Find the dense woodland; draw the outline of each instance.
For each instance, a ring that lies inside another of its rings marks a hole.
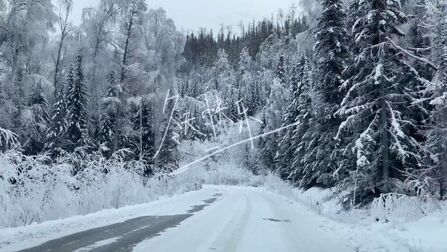
[[[259,119],[261,131],[252,134],[266,134],[256,145],[245,165],[255,173],[272,171],[299,187],[334,187],[347,196],[342,199],[346,206],[358,206],[383,193],[397,192],[409,195],[447,197],[447,7],[444,1],[434,0],[386,0],[362,1],[322,0],[318,20],[310,20],[291,8],[285,15],[282,11],[276,17],[253,22],[235,32],[228,28],[216,32],[204,30],[186,35],[177,31],[173,22],[162,9],[150,10],[144,0],[101,0],[98,6],[84,10],[80,27],[69,23],[73,2],[69,0],[59,1],[56,9],[51,0],[2,0],[0,4],[0,141],[2,152],[16,151],[45,164],[59,162],[68,156],[91,160],[92,155],[108,161],[118,157],[125,163],[122,170],[136,164],[142,168],[141,176],[150,177],[157,173],[168,173],[177,169],[181,158],[177,148],[184,140],[209,141],[221,137],[221,128],[249,117]],[[76,164],[71,172],[73,176],[87,168]],[[0,181],[17,184],[17,179],[1,177]],[[290,125],[286,130],[272,134],[267,133]],[[17,175],[34,167],[19,168]]]

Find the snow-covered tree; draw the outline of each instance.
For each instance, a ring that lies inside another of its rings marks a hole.
[[[282,127],[287,127],[298,122],[297,120],[300,114],[299,107],[300,109],[300,98],[302,98],[302,92],[306,90],[303,84],[306,81],[307,69],[306,65],[307,63],[304,57],[292,67],[290,75],[290,91],[292,95],[291,100],[282,119]],[[278,145],[278,150],[275,157],[275,162],[279,175],[284,179],[288,178],[292,170],[292,163],[294,156],[294,152],[299,147],[295,145],[299,143],[293,138],[293,133],[297,126],[293,126],[280,133],[280,137]]]
[[[408,32],[409,48],[412,52],[414,54],[420,57],[429,58],[432,48],[432,32],[431,30],[435,27],[431,24],[433,17],[429,16],[433,14],[429,10],[430,6],[432,5],[431,0],[417,0],[412,7],[413,18],[410,21],[410,28]],[[415,61],[414,66],[421,76],[428,80],[432,80],[435,72],[432,67],[423,62]]]
[[[145,163],[147,167],[144,172],[147,176],[152,175],[153,171],[153,160],[155,153],[155,138],[153,113],[151,100],[147,97],[144,97],[139,100],[139,104],[134,104],[133,113],[131,118],[133,131],[132,138],[131,142],[132,148],[137,157],[135,158],[138,160]],[[165,155],[165,153],[161,153],[161,155]]]
[[[121,97],[123,92],[121,86],[117,81],[114,72],[112,71],[109,76],[108,83],[109,87],[106,91],[104,98],[100,102],[100,124],[98,136],[99,140],[100,148],[101,152],[107,157],[109,157],[118,150],[118,135],[121,133],[117,131],[119,117],[123,116],[121,112],[123,106]]]
[[[315,137],[316,149],[307,151],[316,153],[315,163],[310,166],[314,167],[317,179],[316,183],[322,186],[334,186],[332,174],[336,169],[335,161],[336,157],[336,142],[334,139],[341,121],[335,114],[342,100],[342,92],[339,91],[343,83],[342,74],[346,66],[347,60],[349,56],[347,48],[348,44],[347,40],[348,34],[345,28],[345,24],[346,16],[343,7],[343,1],[339,0],[326,0],[322,2],[323,11],[316,28],[315,39],[316,37],[315,54],[317,62],[316,73],[316,78],[314,87],[315,95],[314,100],[316,128],[313,130],[316,132]]]
[[[279,61],[276,67],[276,68],[275,72],[276,76],[280,82],[280,83],[285,84],[287,80],[286,75],[286,69],[284,56],[281,55],[279,59]]]
[[[54,96],[57,97],[61,90],[63,85],[62,86],[61,73],[63,64],[64,48],[66,40],[72,30],[72,25],[69,19],[70,14],[73,8],[73,0],[63,0],[59,2],[59,13],[56,18],[57,28],[60,33],[60,37],[58,41],[57,46],[55,60],[54,65],[55,63],[53,79],[54,91]]]
[[[316,154],[311,151],[315,149],[315,112],[312,105],[312,82],[310,64],[309,60],[307,58],[303,57],[300,61],[298,70],[300,78],[298,85],[298,92],[299,96],[294,98],[293,102],[296,106],[297,117],[294,120],[299,123],[291,133],[290,147],[293,152],[291,168],[288,178],[302,188],[309,188],[315,185],[320,175],[314,166]]]
[[[241,53],[239,63],[238,62],[239,78],[238,88],[240,91],[240,97],[237,97],[243,101],[248,110],[248,115],[253,116],[260,107],[261,98],[260,97],[260,91],[258,83],[254,77],[254,64],[252,59],[247,48],[244,48]]]
[[[281,78],[285,78],[279,70],[277,77],[273,80],[273,84],[271,88],[270,95],[268,99],[266,108],[264,109],[263,116],[263,124],[261,128],[261,134],[266,134],[270,132],[280,128],[282,124],[282,118],[286,111],[290,99],[288,90]],[[275,157],[278,150],[278,146],[279,138],[278,140],[279,133],[275,133],[266,136],[262,138],[261,155],[264,166],[268,169],[272,170],[276,170],[275,161]],[[281,65],[284,60],[283,57],[280,57],[279,65]]]
[[[349,77],[342,87],[347,92],[336,115],[342,116],[344,120],[340,126],[337,138],[347,142],[341,148],[346,151],[351,150],[355,151],[356,167],[342,167],[350,170],[350,174],[343,186],[352,188],[354,202],[377,193],[397,192],[401,182],[406,178],[402,176],[402,171],[410,168],[418,169],[422,158],[420,153],[421,143],[417,136],[419,129],[416,117],[420,115],[419,106],[414,103],[413,94],[418,92],[421,87],[427,83],[412,65],[413,60],[427,61],[398,46],[396,38],[405,35],[398,27],[407,22],[408,18],[401,10],[399,0],[379,0],[377,1],[355,1],[351,10],[357,19],[352,28],[355,43],[353,63],[348,68]],[[342,160],[343,165],[349,163]]]
[[[66,129],[67,124],[65,119],[67,106],[65,97],[64,88],[61,88],[57,97],[57,100],[55,104],[53,104],[53,108],[51,114],[50,126],[46,134],[46,139],[45,150],[50,151],[52,155],[57,155],[59,151],[64,145],[64,136]]]
[[[159,150],[154,157],[155,167],[155,172],[166,173],[170,173],[178,169],[179,165],[179,157],[180,159],[178,148],[179,140],[180,136],[177,131],[177,127],[173,122],[169,123],[170,118],[165,118],[162,122],[162,128],[164,133],[165,131],[164,137],[160,142],[158,146]],[[177,113],[174,113],[174,119],[178,120],[178,116]],[[172,109],[172,105],[168,106]]]
[[[50,122],[50,117],[47,112],[48,103],[43,93],[41,85],[37,84],[29,100],[28,106],[25,113],[24,112],[23,117],[25,117],[22,127],[26,128],[22,131],[26,140],[23,145],[24,153],[28,155],[36,155],[43,151],[45,143],[46,138],[46,134],[49,128]]]
[[[437,188],[436,184],[439,184],[439,195],[441,198],[447,196],[447,120],[447,11],[447,4],[438,4],[435,19],[439,20],[436,36],[434,40],[437,54],[436,60],[439,66],[439,70],[431,86],[427,86],[427,92],[432,95],[431,103],[432,107],[427,133],[427,140],[426,147],[430,155],[430,159],[428,160],[426,169],[416,176],[419,182],[428,182],[427,189],[432,189]],[[429,191],[436,194],[437,192]]]
[[[238,101],[239,95],[240,90],[236,89],[236,76],[233,68],[230,63],[228,59],[228,55],[224,49],[219,50],[218,57],[211,71],[212,77],[208,86],[208,89],[213,90],[217,90],[220,94],[220,96],[223,100],[224,104],[228,107],[230,112],[232,116],[236,116],[237,114],[236,102]]]
[[[89,142],[87,129],[88,125],[88,101],[87,99],[88,95],[83,73],[82,56],[77,56],[68,75],[67,82],[67,113],[66,117],[67,123],[67,129],[65,133],[65,137],[69,142],[67,149],[72,151],[79,147],[84,147]]]
[[[121,68],[120,73],[120,82],[122,83],[127,80],[127,72],[129,71],[128,67],[132,65],[135,59],[138,48],[141,48],[141,40],[143,36],[141,27],[144,21],[144,15],[147,10],[147,3],[143,0],[119,0],[118,2],[117,0],[119,13],[118,17],[119,19],[119,28],[121,35],[116,45],[118,45],[121,56],[121,60],[120,65]]]

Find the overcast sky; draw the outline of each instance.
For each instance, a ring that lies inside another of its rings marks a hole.
[[[149,8],[157,8],[162,7],[167,11],[167,15],[174,20],[179,30],[188,31],[192,30],[195,31],[202,27],[218,30],[221,24],[227,25],[231,25],[235,31],[238,30],[238,26],[241,20],[246,24],[254,19],[260,19],[264,17],[269,17],[272,13],[276,14],[278,9],[288,10],[293,4],[298,5],[299,0],[147,0]],[[73,16],[72,18],[74,23],[79,24],[83,8],[96,5],[98,0],[74,0],[74,7]]]

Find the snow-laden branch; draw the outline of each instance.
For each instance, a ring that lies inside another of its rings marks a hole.
[[[10,147],[19,145],[18,135],[13,132],[12,131],[1,128],[0,129],[0,147],[5,147],[3,146]]]
[[[413,54],[407,50],[401,47],[394,42],[391,38],[387,37],[386,39],[397,49],[399,50],[408,56],[413,58],[414,59],[424,63],[428,65],[435,70],[438,71],[439,68],[433,63],[429,61],[426,59],[420,57]]]

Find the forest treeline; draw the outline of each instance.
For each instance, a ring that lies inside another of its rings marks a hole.
[[[84,10],[81,25],[73,26],[69,20],[73,4],[71,0],[60,1],[56,10],[50,0],[24,0],[20,1],[0,1],[0,140],[2,151],[17,147],[26,155],[50,157],[54,160],[69,153],[98,156],[108,159],[118,156],[127,162],[138,161],[144,164],[144,175],[149,176],[157,172],[171,172],[177,168],[180,160],[178,145],[185,140],[200,141],[218,139],[225,126],[248,117],[257,118],[261,131],[256,133],[267,135],[258,141],[256,151],[249,151],[245,165],[255,172],[272,171],[299,187],[336,187],[346,195],[342,200],[348,207],[364,203],[381,194],[395,192],[409,195],[445,197],[447,189],[446,109],[445,96],[447,84],[447,10],[444,2],[435,0],[388,0],[360,1],[322,0],[318,20],[309,20],[291,9],[287,14],[280,13],[278,17],[252,22],[237,33],[225,28],[217,32],[203,30],[185,35],[179,32],[163,10],[150,10],[144,0],[101,0],[97,6]],[[274,134],[267,133],[289,125],[293,126]]]
[[[224,39],[223,32],[214,40],[212,33],[189,36],[186,49],[198,48],[193,59],[194,67],[181,72],[180,93],[188,97],[201,97],[214,88],[218,90],[231,115],[237,114],[238,108],[232,105],[243,101],[249,115],[262,118],[261,134],[266,134],[280,128],[294,125],[287,130],[261,138],[258,145],[258,160],[262,160],[262,164],[250,163],[248,168],[271,170],[300,187],[307,189],[315,186],[337,188],[343,193],[342,201],[349,207],[369,202],[382,193],[396,193],[426,197],[445,198],[447,167],[445,133],[446,44],[447,10],[443,1],[429,0],[401,1],[358,1],[324,0],[318,20],[308,28],[305,19],[296,22],[299,31],[287,30],[285,25],[258,25],[260,31],[269,26],[274,31],[267,36],[257,49],[250,49],[251,42],[245,43],[236,60],[233,52],[238,52],[238,39],[233,39],[233,46]],[[215,44],[220,45],[215,62],[208,66],[214,57]],[[245,34],[250,34],[258,29],[249,29]]]

